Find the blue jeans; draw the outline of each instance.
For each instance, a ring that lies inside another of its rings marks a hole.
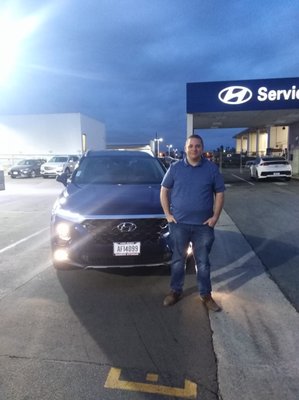
[[[210,264],[209,259],[209,255],[215,238],[214,233],[214,229],[206,225],[194,225],[179,223],[170,223],[169,227],[171,243],[173,254],[172,253],[171,276],[171,289],[180,294],[183,290],[185,275],[185,269],[187,250],[191,241],[192,245],[193,253],[196,265],[196,274],[199,293],[203,296],[211,293]]]

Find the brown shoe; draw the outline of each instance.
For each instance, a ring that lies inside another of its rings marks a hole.
[[[221,309],[219,305],[214,301],[210,293],[209,295],[201,296],[200,297],[201,300],[207,308],[207,309],[212,311],[217,312],[221,311]]]
[[[173,305],[179,301],[182,296],[182,294],[180,293],[178,293],[172,290],[165,298],[163,304],[165,306],[169,306]]]

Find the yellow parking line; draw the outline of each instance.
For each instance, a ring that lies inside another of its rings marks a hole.
[[[104,386],[105,388],[116,389],[141,392],[171,396],[190,399],[195,399],[197,396],[197,384],[186,379],[185,378],[185,383],[184,388],[179,388],[160,385],[149,383],[143,383],[130,381],[120,380],[121,369],[117,368],[111,368]],[[157,382],[159,376],[155,374],[147,374],[147,380]]]
[[[152,382],[157,382],[159,377],[157,374],[148,373],[146,376],[146,380]]]

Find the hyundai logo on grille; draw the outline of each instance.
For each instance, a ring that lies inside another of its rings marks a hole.
[[[137,228],[137,227],[134,223],[130,222],[124,222],[117,225],[117,229],[121,232],[124,233],[128,232],[132,232],[136,230]]]
[[[220,101],[226,104],[230,104],[235,105],[242,104],[248,102],[252,97],[252,91],[249,89],[245,87],[241,86],[231,86],[225,88],[219,92],[218,97]]]

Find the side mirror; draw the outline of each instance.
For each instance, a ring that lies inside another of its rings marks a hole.
[[[60,182],[61,183],[65,186],[67,186],[68,177],[67,172],[66,174],[65,172],[61,174],[56,177],[56,181]]]

